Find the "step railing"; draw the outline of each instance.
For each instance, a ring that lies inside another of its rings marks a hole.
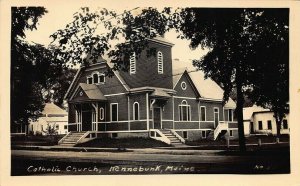
[[[155,136],[152,136],[150,135],[151,138],[164,142],[168,144],[172,144],[171,143],[170,139],[165,136],[160,130],[156,129],[150,129],[150,133],[153,132],[155,132]],[[159,134],[159,136],[156,135]]]
[[[83,139],[87,137],[90,133],[90,131],[85,132],[77,141],[76,144],[77,144]]]
[[[175,130],[172,129],[170,130],[172,134],[176,136],[182,143],[185,143],[185,139],[180,136]]]
[[[68,132],[65,136],[58,141],[58,145],[62,143],[67,137],[68,136],[72,133],[70,132]]]
[[[214,140],[216,140],[218,136],[221,132],[223,130],[228,130],[228,122],[222,122],[224,121],[220,122],[219,123],[215,130],[214,131]]]

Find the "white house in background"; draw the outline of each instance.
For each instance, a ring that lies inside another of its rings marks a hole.
[[[30,122],[28,129],[29,133],[46,135],[45,131],[47,130],[48,124],[55,127],[57,131],[58,134],[66,134],[68,131],[68,125],[67,127],[68,121],[68,116],[67,112],[59,107],[53,103],[46,103],[45,107],[42,113],[42,116],[38,118],[36,122]]]
[[[246,136],[258,134],[277,135],[276,122],[274,117],[274,113],[268,109],[265,109],[261,107],[254,105],[255,106],[243,108],[244,124],[244,132]],[[281,125],[281,134],[289,134],[289,114],[287,114],[283,121]]]
[[[254,112],[269,111],[269,109],[265,109],[261,107],[254,105],[251,107],[247,107],[243,108],[244,127],[244,134],[247,136],[251,135],[249,134],[252,133],[254,133],[254,130],[251,131],[251,129],[253,129],[253,123],[251,120],[252,120],[252,116]]]

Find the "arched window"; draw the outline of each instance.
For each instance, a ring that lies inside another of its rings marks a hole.
[[[92,84],[93,82],[93,78],[91,77],[87,77],[87,84]]]
[[[96,84],[103,83],[101,84],[105,83],[105,76],[104,74],[100,74],[100,73],[96,71],[91,74],[92,75],[87,76],[87,84]]]
[[[158,51],[157,55],[158,67],[158,74],[163,74],[163,55],[161,51]]]
[[[99,118],[100,120],[104,120],[104,108],[102,106],[99,110]]]
[[[134,102],[133,107],[133,120],[139,120],[139,103],[138,102]]]
[[[96,74],[93,74],[93,80],[94,84],[100,83],[99,82],[99,78],[97,77],[99,77],[98,73],[94,73]]]
[[[104,74],[100,74],[99,77],[99,83],[105,83],[105,75]]]
[[[189,106],[186,100],[183,100],[179,106],[179,120],[182,121],[191,121],[191,115],[190,104]]]
[[[136,56],[134,51],[133,53],[130,57],[130,74],[135,74],[136,72]]]

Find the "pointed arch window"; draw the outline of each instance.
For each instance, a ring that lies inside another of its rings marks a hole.
[[[139,103],[138,102],[134,102],[133,107],[133,120],[139,120],[140,115],[139,117],[140,114],[139,113]]]
[[[158,74],[163,74],[163,55],[161,51],[158,51],[157,55],[158,69]]]
[[[130,74],[136,74],[136,55],[134,51],[130,57]]]

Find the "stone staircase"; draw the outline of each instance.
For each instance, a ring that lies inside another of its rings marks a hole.
[[[82,131],[80,132],[71,132],[69,133],[58,142],[58,145],[63,146],[75,146],[80,139],[84,138],[84,136],[85,136],[87,132],[86,131]]]
[[[186,145],[182,142],[181,142],[179,138],[173,134],[170,130],[160,130],[163,135],[165,135],[170,141],[172,146],[179,147],[188,146]]]

